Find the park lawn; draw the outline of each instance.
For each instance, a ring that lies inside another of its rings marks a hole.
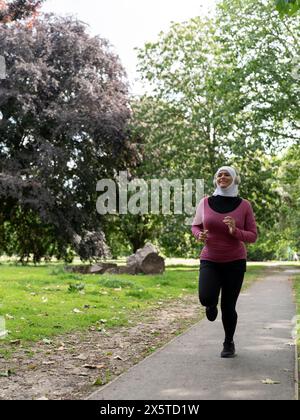
[[[131,316],[140,323],[143,313],[148,309],[162,305],[172,299],[177,299],[184,295],[197,293],[198,279],[198,266],[188,266],[180,265],[167,267],[165,274],[148,276],[144,275],[83,275],[65,272],[62,265],[49,266],[21,266],[2,264],[0,268],[0,316],[5,318],[6,328],[9,332],[1,343],[19,344],[19,340],[24,344],[49,339],[54,336],[73,331],[82,330],[92,325],[105,330],[115,326],[125,326],[131,323]],[[247,268],[244,287],[246,287],[263,274],[265,267],[258,264]]]

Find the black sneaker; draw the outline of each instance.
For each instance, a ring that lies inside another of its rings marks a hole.
[[[218,314],[218,310],[217,306],[212,306],[210,307],[206,307],[206,316],[208,320],[212,322],[216,319]]]
[[[223,351],[221,353],[221,357],[224,358],[231,358],[235,357],[235,346],[233,340],[231,343],[225,342],[223,344]]]

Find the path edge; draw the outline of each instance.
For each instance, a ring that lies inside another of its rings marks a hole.
[[[166,343],[161,347],[157,349],[152,353],[141,360],[134,365],[130,367],[111,381],[109,382],[99,389],[94,391],[83,400],[92,400],[94,395],[100,392],[112,384],[137,366],[143,363],[150,358],[151,358],[158,353],[164,350],[164,348],[171,344],[172,342],[176,340],[180,337],[186,334],[197,325],[203,321],[205,321],[205,318],[202,318],[201,320],[190,326],[190,327],[174,337],[169,341]]]
[[[111,381],[104,385],[99,389],[94,391],[83,399],[86,400],[94,400],[93,396],[101,392],[107,387],[111,385],[122,377],[130,371],[136,368],[136,366],[141,364],[145,362],[145,361],[161,351],[170,344],[178,338],[185,335],[187,333],[197,325],[206,321],[205,316],[197,322],[181,333],[177,335],[170,340],[161,347],[157,349],[152,353],[123,372]],[[294,353],[295,361],[294,380],[294,384],[295,400],[299,400],[299,370],[298,356],[297,339],[295,339],[295,349]],[[290,277],[288,275],[287,280],[291,280],[294,281],[294,276]],[[292,295],[295,303],[295,295],[292,288]],[[266,270],[267,278],[272,275]],[[261,276],[258,276],[257,280],[261,280]],[[252,283],[248,289],[250,289],[253,285]],[[297,304],[296,306],[296,314],[297,312]]]
[[[295,340],[295,400],[299,400],[299,367],[298,356],[298,352],[297,337]]]

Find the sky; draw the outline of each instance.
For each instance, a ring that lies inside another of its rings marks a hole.
[[[172,21],[177,22],[181,22],[196,16],[212,13],[216,0],[101,0],[46,0],[41,10],[44,12],[53,12],[63,16],[68,15],[73,15],[90,26],[90,35],[98,35],[109,40],[113,47],[114,52],[118,54],[127,72],[132,94],[137,94],[141,93],[141,86],[138,81],[138,76],[136,72],[136,66],[137,62],[136,57],[135,47],[142,47],[145,42],[156,41],[159,31],[164,31],[168,29]]]

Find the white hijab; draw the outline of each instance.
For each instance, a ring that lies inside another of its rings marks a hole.
[[[220,171],[225,170],[229,172],[233,179],[231,184],[227,187],[225,188],[221,188],[217,183],[217,186],[213,194],[213,196],[219,195],[223,196],[232,197],[236,197],[238,194],[238,184],[235,184],[235,179],[238,177],[234,168],[229,166],[221,166],[217,171],[215,175],[214,179],[216,179]]]
[[[227,187],[225,188],[221,188],[217,183],[217,187],[213,194],[213,196],[219,195],[223,196],[232,197],[236,197],[238,194],[238,184],[235,184],[235,179],[237,178],[237,174],[234,168],[233,168],[229,166],[221,166],[217,171],[214,178],[215,180],[220,170],[225,170],[229,172],[233,179],[232,183]],[[201,199],[201,200],[197,208],[195,216],[192,225],[199,225],[203,223],[204,225],[204,199]]]

